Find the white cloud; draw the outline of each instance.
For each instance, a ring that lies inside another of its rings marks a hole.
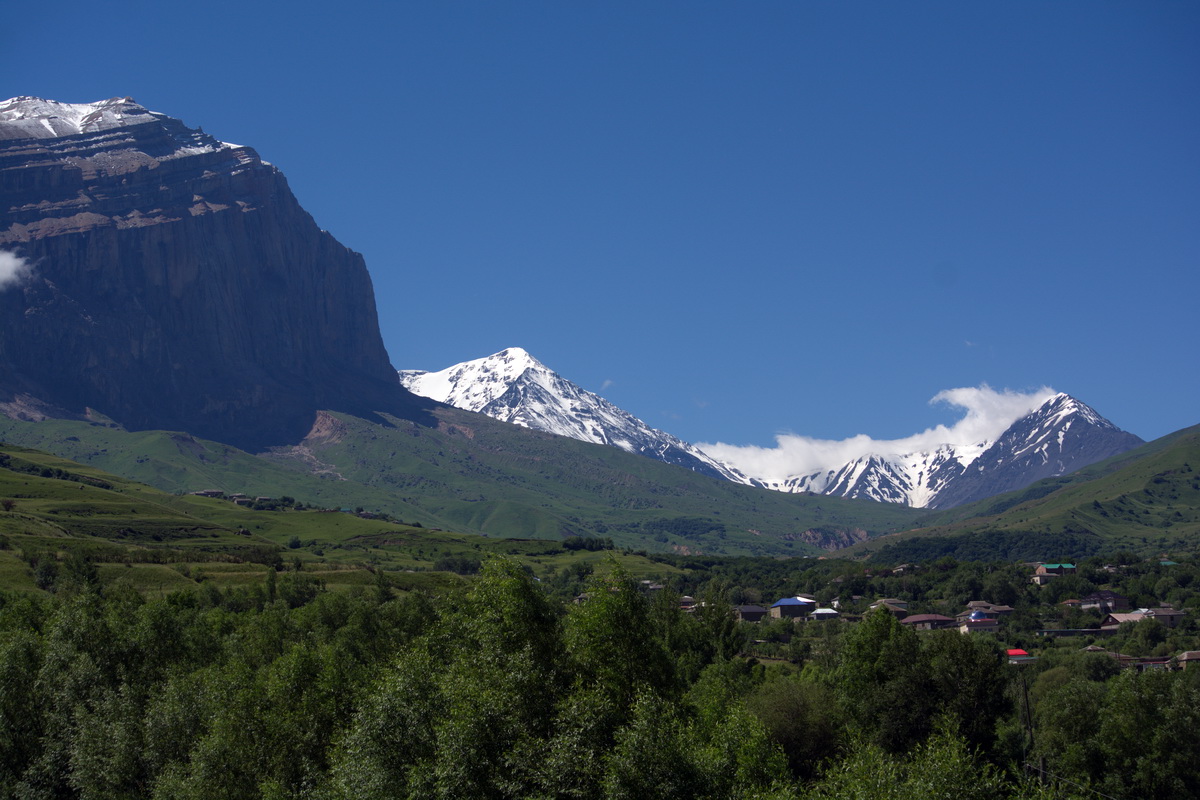
[[[945,403],[966,413],[951,426],[939,425],[908,437],[890,440],[881,440],[862,434],[842,440],[825,440],[791,434],[777,434],[775,447],[740,446],[723,443],[697,443],[698,447],[710,455],[760,479],[776,481],[835,467],[868,454],[901,454],[930,450],[941,444],[973,444],[996,438],[1015,421],[1036,408],[1056,392],[1047,386],[1030,392],[998,391],[985,384],[978,387],[955,388],[939,392],[929,403]]]
[[[18,284],[32,273],[32,265],[25,259],[9,251],[0,250],[0,291],[4,290]]]

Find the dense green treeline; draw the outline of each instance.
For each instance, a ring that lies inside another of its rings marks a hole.
[[[995,640],[942,631],[919,636],[884,613],[829,627],[823,644],[800,664],[767,665],[745,658],[748,628],[734,624],[718,581],[693,613],[684,614],[671,590],[646,595],[615,566],[590,580],[585,602],[565,605],[513,560],[489,560],[468,587],[435,597],[393,597],[384,583],[352,593],[325,592],[303,573],[270,574],[267,583],[235,590],[214,587],[152,599],[113,584],[102,588],[84,571],[53,594],[0,593],[0,797],[27,798],[696,798],[919,798],[1091,797],[1090,786],[1114,796],[1175,797],[1200,794],[1200,759],[1189,737],[1200,724],[1200,673],[1120,674],[1107,656],[1060,655],[1020,669],[1006,664]],[[1048,783],[1035,782],[1025,765],[1041,768]]]

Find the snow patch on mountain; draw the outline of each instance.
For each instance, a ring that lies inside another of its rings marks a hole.
[[[999,435],[968,444],[947,443],[909,453],[870,452],[841,464],[779,479],[762,478],[738,463],[759,485],[785,492],[808,492],[905,504],[915,507],[944,508],[1023,487],[1039,479],[1062,475],[1141,444],[1141,439],[1120,430],[1089,406],[1064,393],[1053,393],[1028,413],[1016,418]]]
[[[458,364],[438,372],[400,370],[401,382],[412,392],[507,422],[592,443],[609,445],[733,481],[783,492],[819,494],[940,509],[1024,486],[1044,477],[1060,475],[1136,446],[1142,440],[1119,429],[1084,403],[1048,388],[1026,393],[994,390],[987,386],[946,390],[933,399],[965,409],[964,417],[952,426],[939,426],[905,439],[882,441],[860,436],[839,442],[780,435],[776,448],[738,447],[720,444],[692,445],[653,428],[599,396],[564,379],[520,348],[509,348],[494,355]]]
[[[28,96],[19,96],[0,102],[0,139],[56,139],[62,137],[95,134],[151,123],[166,123],[175,134],[178,144],[177,152],[164,157],[178,157],[216,151],[220,149],[245,149],[238,145],[220,141],[200,131],[186,128],[165,114],[148,110],[129,97],[120,97],[89,103],[69,103]]]
[[[698,448],[652,427],[596,394],[583,389],[558,375],[521,348],[513,347],[487,357],[461,363],[437,372],[399,370],[401,383],[412,392],[460,408],[485,414],[502,421],[587,442],[616,446],[628,452],[644,455],[738,483],[749,484],[751,480],[736,470],[712,458]]]

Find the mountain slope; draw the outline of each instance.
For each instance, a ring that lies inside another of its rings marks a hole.
[[[283,486],[319,488],[322,499],[335,495],[448,527],[502,536],[610,535],[628,546],[689,551],[801,553],[824,537],[851,541],[908,525],[913,513],[849,501],[783,496],[697,474],[717,469],[684,445],[632,427],[612,440],[691,468],[683,469],[604,447],[553,436],[440,405],[404,390],[381,344],[371,283],[361,258],[320,230],[291,194],[281,173],[247,147],[225,143],[125,98],[75,105],[24,97],[0,103],[0,248],[24,258],[33,268],[0,292],[0,412],[8,416],[4,436],[99,462],[179,491],[229,486],[248,494],[277,495]],[[562,385],[531,378],[519,386],[525,400],[545,400]],[[613,409],[596,402],[592,416],[631,424]],[[580,393],[572,400],[580,407],[593,399]]]
[[[961,558],[1057,560],[1125,549],[1137,552],[1161,552],[1176,548],[1197,549],[1200,541],[1200,426],[1194,426],[1109,458],[1068,475],[1044,479],[1024,488],[935,514],[924,527],[853,548],[853,554],[876,552],[884,559],[923,560],[951,554]]]
[[[1139,437],[1121,430],[1084,403],[1060,392],[1032,413],[1018,420],[965,469],[959,478],[939,492],[929,505],[933,508],[947,508],[1024,487],[1040,479],[1068,474],[1083,467],[1132,449],[1145,443]]]
[[[596,394],[583,389],[558,375],[521,348],[509,348],[491,356],[458,364],[438,372],[403,370],[399,373],[402,384],[414,393],[463,409],[482,413],[502,421],[587,442],[610,445],[701,473],[747,485],[751,481],[736,470],[712,458],[699,449],[669,434],[655,429]]]
[[[480,412],[500,420],[588,442],[607,444],[731,481],[791,493],[810,493],[907,505],[917,508],[946,508],[1025,486],[1041,478],[1064,474],[1140,444],[1142,439],[1118,429],[1082,402],[1060,392],[1011,425],[996,441],[942,444],[928,451],[896,454],[873,453],[824,470],[778,479],[744,472],[671,435],[652,428],[610,402],[567,381],[520,348],[510,348],[488,357],[464,362],[437,372],[401,370],[401,382],[413,392],[462,409]]]
[[[438,425],[429,427],[392,417],[382,423],[342,414],[322,413],[307,437],[298,445],[277,448],[255,457],[222,445],[171,432],[133,432],[71,420],[32,422],[0,420],[0,438],[60,453],[176,491],[218,488],[252,495],[287,495],[324,505],[358,505],[430,526],[497,537],[558,539],[570,535],[603,536],[631,549],[738,555],[799,555],[911,527],[923,516],[913,509],[870,502],[778,493],[715,479],[623,451],[502,423],[480,414],[444,407],[435,410]]]
[[[945,443],[929,451],[901,454],[870,454],[838,467],[776,481],[758,480],[759,484],[781,491],[803,491],[905,504],[920,508],[943,509],[1023,487],[1043,478],[1062,475],[1143,444],[1142,439],[1121,430],[1084,403],[1060,392],[1010,425],[996,440],[964,444]]]
[[[309,430],[317,409],[330,408],[366,415],[378,409],[416,419],[428,404],[400,388],[380,337],[371,282],[362,259],[319,228],[295,200],[281,172],[248,147],[226,143],[124,98],[80,105],[20,96],[0,103],[0,248],[25,259],[30,268],[23,280],[0,291],[0,414],[29,419],[51,416],[116,420],[128,428],[184,430],[251,449],[298,441]]]

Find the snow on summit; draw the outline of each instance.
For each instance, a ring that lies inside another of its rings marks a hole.
[[[713,459],[694,446],[647,425],[639,419],[601,397],[578,386],[558,375],[521,348],[513,347],[487,357],[461,363],[437,372],[399,370],[401,383],[412,392],[460,408],[485,414],[502,421],[587,442],[616,446],[628,452],[643,455],[717,477],[741,483],[751,482],[744,475]]]
[[[111,99],[89,103],[74,104],[21,95],[0,103],[0,121],[5,122],[5,138],[52,138],[74,135],[151,122],[162,116],[154,114],[128,97]]]
[[[155,123],[179,126],[179,122],[166,115],[148,110],[129,97],[117,97],[90,103],[69,103],[29,96],[19,96],[0,102],[0,139],[7,140],[31,139],[47,139],[94,134],[135,126]],[[204,133],[180,127],[176,134],[180,156],[224,148],[240,148],[239,145],[219,141]]]
[[[1134,446],[1141,440],[1122,432],[1081,401],[1048,388],[1026,393],[993,390],[986,386],[941,391],[934,399],[964,410],[963,417],[951,426],[940,425],[904,439],[883,441],[860,436],[838,442],[780,435],[774,448],[741,447],[721,444],[692,445],[655,429],[601,397],[562,378],[521,348],[512,348],[436,372],[400,371],[401,382],[411,391],[460,408],[481,413],[509,423],[593,443],[609,445],[739,483],[790,493],[803,492],[939,509],[1020,487],[1043,477],[1062,474]]]
[[[529,370],[550,372],[547,368],[521,348],[513,347],[487,357],[461,363],[437,372],[428,372],[413,370],[400,370],[401,382],[413,393],[466,410],[481,412],[505,393],[514,382]]]

